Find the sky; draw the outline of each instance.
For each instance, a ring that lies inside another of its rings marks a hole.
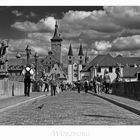
[[[98,54],[104,54],[109,53],[115,56],[119,54],[126,56],[130,56],[140,57],[140,7],[132,6],[47,6],[0,6],[0,40],[5,39],[9,39],[9,46],[8,53],[14,56],[18,50],[20,53],[25,53],[25,49],[28,43],[32,49],[32,53],[37,52],[41,55],[47,55],[48,51],[50,50],[51,44],[50,40],[53,36],[56,20],[58,23],[59,28],[59,32],[63,38],[62,47],[62,52],[64,59],[68,56],[67,55],[70,43],[71,43],[75,57],[78,53],[80,42],[83,46],[84,54],[87,49],[88,54],[91,58]]]

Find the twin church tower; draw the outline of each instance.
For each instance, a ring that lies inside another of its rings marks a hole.
[[[80,72],[83,68],[83,67],[87,62],[86,63],[87,57],[87,53],[86,51],[86,56],[84,56],[82,45],[83,44],[80,44],[78,56],[78,61],[76,64],[74,61],[74,57],[72,47],[72,46],[70,43],[68,54],[68,59],[67,76],[67,81],[70,83],[72,83],[72,81],[82,80],[80,79],[82,78]],[[58,25],[56,21],[54,35],[51,40],[51,52],[52,52],[55,59],[59,64],[62,64],[62,53],[61,48],[62,50],[61,45],[62,41],[63,41],[59,33],[58,32]]]

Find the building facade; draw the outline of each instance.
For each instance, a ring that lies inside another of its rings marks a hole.
[[[82,45],[81,43],[79,47],[78,58],[78,62],[73,61],[75,60],[74,57],[72,47],[72,46],[70,43],[68,54],[68,77],[67,81],[70,83],[74,82],[75,81],[82,80],[82,77],[85,75],[79,72],[83,69],[83,68],[85,65],[85,60],[87,60],[87,56],[84,56]]]
[[[98,55],[89,63],[88,63],[86,67],[81,70],[81,73],[87,73],[89,74],[88,79],[90,80],[94,77],[98,75],[102,75],[103,78],[106,69],[108,71],[112,82],[114,81],[117,75],[116,74],[116,70],[118,63],[120,66],[120,76],[123,82],[124,81],[135,81],[140,80],[140,58],[132,57],[125,57],[121,56],[113,57],[109,54],[105,55]],[[138,78],[139,76],[139,80]]]

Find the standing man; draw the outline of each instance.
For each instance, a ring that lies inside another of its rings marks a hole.
[[[104,78],[105,88],[105,93],[109,93],[110,86],[111,80],[109,74],[107,70],[105,70]]]
[[[79,79],[77,82],[77,85],[78,93],[80,93],[81,84]]]
[[[51,89],[51,96],[55,96],[56,92],[56,90],[57,84],[55,79],[52,75],[52,80],[50,81]]]
[[[31,81],[32,77],[30,76],[33,76],[34,72],[30,65],[28,63],[25,68],[26,69],[23,69],[22,73],[24,76],[24,92],[25,96],[30,96],[30,91]]]
[[[89,81],[87,80],[85,80],[84,85],[85,93],[87,93],[89,88]]]
[[[46,88],[48,93],[49,91],[49,85],[47,76],[45,76],[44,79],[44,85],[45,83],[44,92],[46,91]]]

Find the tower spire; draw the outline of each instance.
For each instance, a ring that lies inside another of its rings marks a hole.
[[[62,37],[61,39],[59,32],[58,34],[58,25],[57,20],[55,24],[55,29],[53,37],[51,40],[52,41],[62,41]]]
[[[68,56],[73,56],[73,53],[71,43],[70,44],[68,54]]]
[[[54,37],[58,36],[58,25],[56,20],[55,27]]]
[[[82,45],[80,42],[79,54],[77,55],[81,56],[84,56]]]

